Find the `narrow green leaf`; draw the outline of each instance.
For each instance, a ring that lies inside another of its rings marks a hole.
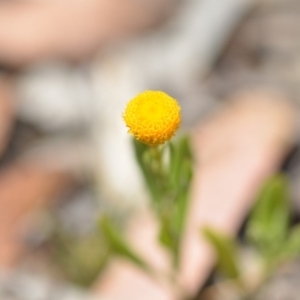
[[[262,191],[255,206],[248,222],[246,233],[247,236],[266,256],[277,252],[286,239],[288,230],[289,222],[288,187],[286,178],[282,175],[277,175],[270,179],[265,186]]]
[[[159,240],[163,246],[164,246],[173,252],[174,250],[175,242],[174,237],[171,226],[170,221],[168,217],[162,217],[161,224],[162,222],[160,231]]]
[[[135,264],[148,273],[152,275],[154,275],[153,269],[134,251],[122,236],[118,230],[115,227],[109,218],[105,216],[103,216],[100,220],[100,226],[104,235],[109,243],[112,249],[116,254],[124,257],[128,259]]]
[[[80,238],[71,237],[65,233],[60,227],[58,231],[53,233],[52,242],[55,245],[54,250],[54,259],[58,262],[61,269],[67,278],[78,285],[87,287],[95,281],[106,264],[110,257],[110,250],[108,245],[102,235],[95,234]]]
[[[300,225],[295,225],[290,231],[287,239],[285,243],[282,245],[281,258],[287,260],[293,259],[298,256],[299,256],[300,252]]]
[[[159,201],[160,197],[160,192],[156,183],[157,178],[156,177],[151,168],[150,163],[146,158],[147,152],[149,152],[149,146],[140,142],[135,139],[133,139],[133,145],[135,153],[136,159],[142,172],[143,176],[151,197],[156,204]]]
[[[171,187],[176,187],[179,181],[182,174],[182,169],[183,165],[186,161],[187,160],[192,161],[191,154],[190,144],[189,137],[185,135],[179,138],[179,139],[169,143],[170,155],[170,156],[169,179]]]
[[[175,180],[177,180],[176,185],[177,185],[176,198],[175,196],[176,209],[174,210],[173,219],[174,229],[177,234],[176,237],[177,238],[176,242],[175,257],[174,256],[175,261],[175,265],[179,265],[180,250],[180,246],[184,230],[189,203],[190,195],[190,189],[193,176],[193,164],[192,153],[188,136],[184,140],[184,146],[182,152],[183,158],[180,170],[180,177]]]
[[[173,140],[169,145],[170,155],[168,172],[167,176],[168,184],[168,189],[164,201],[162,217],[162,225],[160,235],[160,240],[164,246],[171,250],[173,256],[174,268],[177,268],[179,264],[180,246],[184,228],[188,203],[190,187],[192,176],[192,158],[188,136],[183,136],[178,139]]]
[[[180,245],[181,245],[185,224],[187,212],[188,202],[189,196],[188,191],[182,193],[177,195],[176,204],[176,210],[175,208],[173,214],[172,218],[174,231],[176,233],[174,236],[174,267],[177,268],[179,267],[180,249],[181,249]]]
[[[210,243],[214,248],[216,252],[218,260],[218,266],[221,272],[225,275],[232,279],[236,279],[240,278],[240,274],[238,266],[237,255],[238,251],[235,242],[231,239],[209,228],[205,228],[202,232],[204,236]]]

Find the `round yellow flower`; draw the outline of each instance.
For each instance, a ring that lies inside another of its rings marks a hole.
[[[137,140],[150,145],[155,145],[162,144],[166,141],[169,141],[179,127],[181,119],[180,112],[180,107],[176,100],[165,93],[160,91],[145,91],[131,100],[128,104],[123,115],[124,121],[129,129],[129,133],[133,134]]]

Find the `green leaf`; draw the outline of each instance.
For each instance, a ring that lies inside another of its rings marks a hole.
[[[186,161],[189,161],[191,165],[192,158],[192,154],[190,144],[189,136],[185,135],[184,135],[174,142],[169,142],[170,156],[169,179],[171,187],[177,187],[179,182],[181,181],[182,175],[182,170]]]
[[[218,260],[218,266],[221,272],[225,275],[232,279],[236,279],[240,278],[240,273],[239,271],[237,258],[238,256],[237,246],[233,240],[209,228],[204,228],[203,233],[204,237],[208,240],[213,247],[216,252]]]
[[[294,259],[296,257],[300,254],[300,225],[295,225],[290,231],[285,243],[282,245],[281,258],[281,259],[288,260]]]
[[[147,152],[149,152],[149,146],[140,142],[135,139],[133,139],[133,145],[135,153],[136,159],[142,172],[145,182],[149,191],[151,198],[155,201],[153,202],[158,202],[159,200],[160,192],[158,188],[156,183],[156,179],[155,175],[152,170],[150,164],[146,159]]]
[[[176,162],[177,166],[174,172],[178,172],[178,174],[173,177],[174,183],[176,187],[175,206],[173,213],[173,228],[176,233],[175,250],[174,264],[178,266],[180,254],[180,246],[184,230],[185,224],[188,208],[190,196],[190,190],[193,174],[193,160],[189,137],[185,135],[179,142],[178,149],[179,154],[176,159],[181,161],[181,163]],[[170,177],[172,178],[172,173]]]
[[[184,135],[162,146],[156,148],[150,147],[134,140],[134,146],[136,157],[143,174],[146,183],[153,201],[155,210],[160,223],[160,227],[159,240],[163,246],[167,248],[173,256],[174,262],[174,266],[178,266],[180,245],[184,227],[188,203],[189,193],[192,176],[192,157],[189,136]],[[165,152],[169,149],[169,153]]]
[[[173,263],[174,268],[177,268],[179,264],[180,249],[180,245],[184,228],[185,221],[188,203],[190,186],[192,177],[192,161],[189,140],[188,136],[183,136],[178,139],[176,139],[169,143],[169,164],[166,169],[167,173],[165,179],[167,182],[167,187],[164,194],[164,198],[162,202],[160,214],[161,227],[159,239],[163,246],[170,250],[173,256]]]
[[[163,217],[161,220],[161,227],[159,236],[159,240],[163,246],[173,251],[175,246],[175,241],[171,226],[170,221],[168,217]]]
[[[103,216],[100,220],[100,226],[104,235],[106,238],[111,247],[112,251],[114,251],[116,254],[126,258],[145,271],[149,274],[154,275],[154,271],[130,246],[115,227],[109,218],[105,216]]]
[[[262,252],[263,254],[268,256],[277,252],[284,242],[287,236],[289,222],[288,187],[286,178],[282,175],[276,175],[267,182],[260,195],[251,215],[247,225],[246,234],[249,240],[253,242]]]
[[[71,237],[62,230],[62,228],[56,228],[60,230],[54,232],[51,240],[54,245],[54,257],[62,271],[68,279],[78,285],[88,287],[95,281],[99,274],[105,266],[110,257],[110,249],[104,238],[101,234],[94,234],[79,238]]]

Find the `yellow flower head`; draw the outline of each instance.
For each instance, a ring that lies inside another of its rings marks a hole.
[[[132,99],[127,105],[123,117],[126,124],[129,129],[129,133],[133,134],[137,140],[150,145],[155,145],[162,144],[166,141],[169,141],[179,127],[181,119],[180,114],[180,107],[176,100],[165,93],[160,91],[146,91],[141,93]]]

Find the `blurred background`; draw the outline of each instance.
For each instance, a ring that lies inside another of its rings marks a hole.
[[[203,129],[205,141],[200,142],[207,168],[219,152],[226,153],[237,143],[244,151],[243,160],[256,167],[247,171],[254,182],[264,179],[257,170],[268,169],[276,172],[282,165],[290,174],[295,216],[299,210],[299,167],[297,118],[298,114],[300,67],[300,0],[62,0],[1,0],[0,5],[0,272],[0,298],[4,300],[85,299],[101,299],[101,292],[91,293],[110,254],[96,228],[99,212],[110,211],[121,224],[135,211],[147,203],[147,195],[131,147],[131,140],[122,119],[122,113],[127,102],[138,93],[147,90],[163,90],[178,100],[182,107],[182,131],[192,132],[210,120],[209,130]],[[262,109],[250,106],[250,111],[258,112],[259,117],[250,117],[248,108],[237,109],[227,100],[238,90],[245,89],[250,92],[257,87],[280,93],[285,101],[269,101]],[[263,156],[259,161],[251,159],[256,150]],[[223,140],[231,136],[232,144],[223,147]],[[246,176],[235,175],[236,185]],[[242,211],[247,210],[249,204],[241,201]],[[250,125],[242,123],[249,118]],[[230,228],[231,218],[226,216]],[[209,212],[215,215],[217,209]]]

